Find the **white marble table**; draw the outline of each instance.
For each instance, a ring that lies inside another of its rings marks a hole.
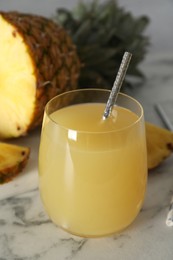
[[[171,197],[173,193],[173,156],[167,159],[163,164],[153,171],[149,173],[148,184],[144,205],[142,210],[134,223],[120,234],[105,238],[91,239],[80,238],[69,234],[54,226],[45,213],[41,202],[38,190],[37,169],[37,162],[39,139],[39,129],[24,139],[17,140],[21,144],[27,144],[31,146],[31,156],[30,161],[22,175],[21,175],[12,182],[0,187],[0,260],[117,260],[173,260],[173,229],[166,226],[165,222]],[[173,47],[166,43],[162,42],[167,48],[162,48],[160,43],[156,48],[152,46],[146,60],[141,66],[142,69],[146,75],[146,81],[143,86],[136,88],[129,93],[139,99],[144,108],[146,120],[161,125],[163,125],[155,110],[154,106],[157,102],[162,100],[173,99]],[[13,3],[7,0],[1,2],[4,9],[9,9],[8,2]],[[166,0],[164,5],[171,6],[171,1]],[[132,6],[126,2],[126,6]],[[15,0],[14,3],[22,2]],[[133,6],[136,2],[132,0]],[[155,3],[151,0],[150,3]],[[139,9],[135,11],[138,13]]]
[[[19,140],[20,143],[24,142],[30,144],[32,149],[31,160],[23,174],[10,183],[2,186],[0,190],[0,260],[11,260],[15,259],[26,260],[34,260],[38,259],[45,260],[49,259],[54,260],[58,259],[91,260],[99,259],[104,260],[115,259],[132,260],[137,259],[141,260],[152,259],[160,259],[173,260],[173,229],[166,226],[165,221],[168,210],[170,200],[173,193],[173,155],[159,167],[149,174],[148,185],[144,206],[136,220],[131,226],[120,234],[106,238],[94,239],[83,239],[70,235],[56,227],[51,223],[46,214],[41,203],[37,186],[37,155],[39,139],[39,131],[36,131],[26,139]],[[169,98],[171,94],[173,85],[173,78],[171,60],[173,61],[173,56],[154,58],[150,59],[143,65],[143,69],[147,71],[147,80],[144,87],[135,90],[136,94],[143,104],[148,120],[160,123],[159,119],[153,108],[153,100],[149,100],[151,95],[156,100]],[[163,83],[166,90],[166,94],[162,95]]]

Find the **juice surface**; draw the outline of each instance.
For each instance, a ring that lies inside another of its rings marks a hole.
[[[50,115],[53,122],[50,119],[45,121],[42,133],[42,141],[40,145],[39,165],[40,181],[40,188],[42,199],[48,213],[53,221],[58,225],[75,234],[83,236],[100,236],[110,234],[120,230],[129,225],[134,219],[138,213],[142,205],[145,191],[147,171],[145,135],[144,130],[139,121],[137,115],[128,110],[121,107],[116,107],[113,112],[110,118],[104,121],[102,119],[105,104],[95,103],[70,106],[59,110]]]
[[[114,108],[110,116],[106,120],[102,120],[103,114],[103,112],[105,108],[105,104],[99,103],[90,103],[92,104],[85,103],[87,104],[76,105],[70,106],[59,110],[51,114],[50,118],[60,125],[65,127],[66,128],[75,130],[79,131],[94,132],[102,132],[116,130],[121,129],[127,127],[135,122],[138,118],[138,116],[129,110],[126,109],[118,106],[114,107]]]

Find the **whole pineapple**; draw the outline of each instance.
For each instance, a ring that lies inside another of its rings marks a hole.
[[[23,14],[16,12],[0,12],[0,138],[18,137],[25,134],[30,130],[41,124],[45,105],[50,98],[64,91],[76,88],[80,69],[80,63],[76,53],[76,49],[66,31],[60,26],[56,24],[51,20],[40,16],[28,14]]]

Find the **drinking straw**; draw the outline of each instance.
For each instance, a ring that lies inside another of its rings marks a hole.
[[[131,53],[127,52],[125,52],[122,59],[117,75],[115,80],[109,97],[105,108],[103,116],[103,120],[105,120],[111,113],[112,109],[115,104],[117,98],[124,79],[130,62],[132,55]]]

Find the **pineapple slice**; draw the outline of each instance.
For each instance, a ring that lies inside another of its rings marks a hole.
[[[29,14],[23,14],[16,12],[0,12],[0,138],[2,139],[22,136],[26,134],[32,129],[41,124],[45,105],[52,97],[64,91],[77,88],[77,84],[80,68],[80,64],[75,47],[65,30],[51,20],[43,17]]]
[[[173,151],[173,134],[172,132],[168,130],[146,122],[146,134],[147,144],[148,164],[148,169],[150,169],[154,168],[162,163],[163,160],[170,156]]]
[[[0,184],[2,184],[10,181],[11,180],[21,172],[26,165],[30,154],[30,149],[27,147],[20,146],[4,143],[0,142]]]

